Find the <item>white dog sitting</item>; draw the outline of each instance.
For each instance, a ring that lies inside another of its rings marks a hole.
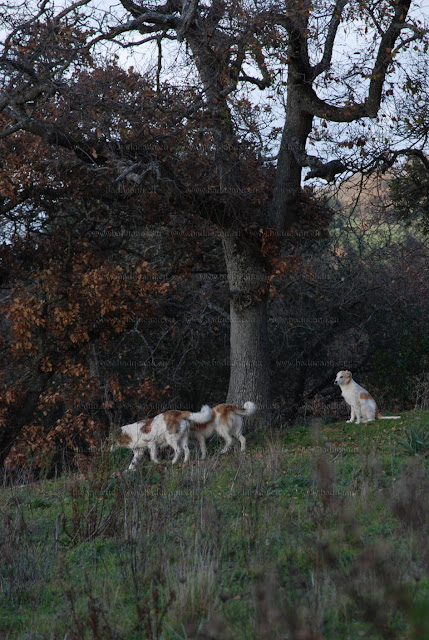
[[[402,416],[382,416],[378,409],[375,401],[369,393],[361,386],[353,380],[351,371],[339,371],[334,382],[339,385],[341,389],[343,398],[351,406],[351,418],[346,422],[351,423],[355,421],[358,425],[363,421],[364,423],[375,420],[376,418],[383,419],[398,419]]]
[[[154,463],[158,463],[157,454],[157,447],[171,446],[175,452],[172,464],[176,463],[182,451],[184,452],[184,462],[188,462],[189,456],[188,440],[190,429],[190,421],[196,424],[206,423],[211,419],[212,411],[208,405],[204,405],[200,412],[194,413],[187,411],[172,410],[164,412],[151,419],[147,419],[121,427],[120,433],[116,443],[111,447],[111,451],[121,446],[129,448],[133,451],[134,457],[129,466],[129,470],[135,469],[146,447],[149,449],[150,457]]]
[[[210,420],[205,423],[195,423],[195,421],[191,421],[191,426],[190,435],[192,439],[198,440],[203,460],[206,456],[206,440],[215,433],[221,436],[226,443],[220,453],[225,453],[230,449],[232,442],[232,436],[238,439],[240,443],[242,452],[245,452],[246,440],[242,434],[242,429],[243,417],[253,415],[257,409],[256,405],[252,401],[244,402],[243,408],[232,404],[221,404],[214,407],[211,411],[211,415]]]

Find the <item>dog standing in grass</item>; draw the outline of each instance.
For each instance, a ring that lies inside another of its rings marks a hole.
[[[351,407],[351,418],[346,422],[351,423],[356,420],[357,424],[370,422],[376,419],[398,419],[402,416],[382,416],[378,409],[375,401],[369,393],[361,386],[353,380],[351,371],[339,371],[334,382],[339,385],[341,389],[342,395],[345,400]]]
[[[216,432],[226,442],[220,454],[226,453],[230,449],[234,436],[240,443],[242,452],[244,452],[246,447],[246,440],[242,434],[243,421],[243,417],[249,417],[255,413],[257,409],[256,405],[252,402],[248,401],[241,407],[237,405],[229,404],[220,404],[211,409],[211,417],[206,423],[195,423],[195,421],[191,421],[190,434],[191,439],[197,439],[200,447],[202,459],[205,459],[207,453],[206,448],[206,440]]]
[[[204,405],[200,412],[193,413],[189,411],[172,410],[164,412],[151,419],[147,419],[121,427],[120,433],[116,443],[111,447],[111,451],[121,446],[129,448],[133,451],[134,457],[129,466],[129,470],[134,470],[143,454],[145,448],[148,448],[152,462],[158,463],[157,454],[158,447],[170,446],[174,451],[174,457],[171,464],[176,463],[181,453],[184,452],[184,462],[188,462],[189,456],[188,440],[190,429],[190,420],[194,424],[206,423],[211,419],[212,411],[208,405]]]

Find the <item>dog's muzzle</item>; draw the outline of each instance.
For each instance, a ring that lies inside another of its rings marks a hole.
[[[334,383],[335,384],[337,384],[338,386],[339,383],[335,378]]]

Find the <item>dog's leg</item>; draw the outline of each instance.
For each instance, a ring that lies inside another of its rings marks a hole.
[[[225,441],[225,445],[221,451],[220,453],[223,454],[229,451],[230,448],[232,444],[232,438],[229,434],[229,433],[226,432],[221,434]]]
[[[241,434],[239,434],[238,433],[237,438],[240,442],[241,446],[241,452],[244,452],[246,449],[246,441],[245,437]]]
[[[175,442],[170,444],[173,448],[174,450],[174,456],[172,462],[173,466],[177,461],[181,452],[181,449],[179,443]]]
[[[368,422],[374,421],[376,419],[376,415],[377,409],[375,401],[371,398],[372,399],[365,400],[365,406],[364,404],[365,412],[364,418],[363,422],[367,423]]]
[[[207,454],[205,438],[203,434],[198,433],[197,436],[198,441],[201,453],[201,459],[203,460],[205,459]]]
[[[186,464],[188,462],[190,454],[188,443],[187,439],[182,443],[182,447],[184,454],[184,463]]]
[[[134,457],[130,464],[128,468],[128,470],[134,470],[138,464],[140,460],[143,455],[143,451],[139,450],[133,450]]]
[[[367,401],[363,401],[361,406],[362,410],[362,421],[363,423],[367,423],[373,421],[375,418],[375,416],[370,405]]]
[[[151,457],[152,462],[157,463],[158,463],[157,454],[157,445],[155,441],[152,441],[149,445],[150,459]]]
[[[351,416],[349,420],[347,420],[347,423],[351,423],[354,422],[356,415],[355,417],[355,412],[354,407],[355,406],[351,405]]]
[[[356,417],[356,424],[360,424],[361,422],[362,413],[360,400],[361,399],[357,398],[355,409]]]

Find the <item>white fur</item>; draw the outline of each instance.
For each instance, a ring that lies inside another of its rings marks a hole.
[[[362,422],[366,423],[377,418],[384,419],[398,419],[402,416],[382,416],[379,412],[375,401],[365,389],[353,380],[352,375],[350,371],[339,371],[334,382],[339,385],[344,399],[351,408],[351,418],[346,422],[351,423],[355,421],[358,425]]]
[[[212,413],[211,420],[207,422],[203,429],[199,429],[191,423],[190,435],[192,439],[198,440],[201,451],[201,456],[204,460],[207,454],[206,445],[206,440],[215,433],[222,437],[225,443],[221,453],[226,453],[230,448],[233,442],[232,435],[239,440],[241,447],[241,451],[244,452],[246,447],[246,440],[242,434],[243,417],[252,415],[257,411],[257,407],[252,401],[247,401],[242,408],[232,405],[218,405],[212,409]],[[229,408],[225,411],[221,410],[225,407]]]
[[[174,451],[174,457],[171,464],[176,464],[182,450],[184,453],[184,461],[187,462],[189,458],[189,453],[188,442],[191,420],[195,423],[203,423],[208,421],[211,417],[211,409],[208,405],[204,405],[200,412],[195,413],[189,412],[183,412],[183,416],[178,423],[177,430],[173,433],[168,430],[167,420],[169,412],[165,412],[158,415],[151,421],[145,420],[134,423],[121,427],[121,435],[131,437],[130,442],[122,445],[117,443],[111,447],[114,449],[120,446],[125,446],[131,449],[135,455],[129,466],[129,470],[134,470],[143,454],[145,448],[149,449],[151,459],[154,463],[158,463],[157,454],[157,450],[158,446],[162,448],[168,446],[172,447]],[[145,427],[150,422],[150,433],[144,433]]]

